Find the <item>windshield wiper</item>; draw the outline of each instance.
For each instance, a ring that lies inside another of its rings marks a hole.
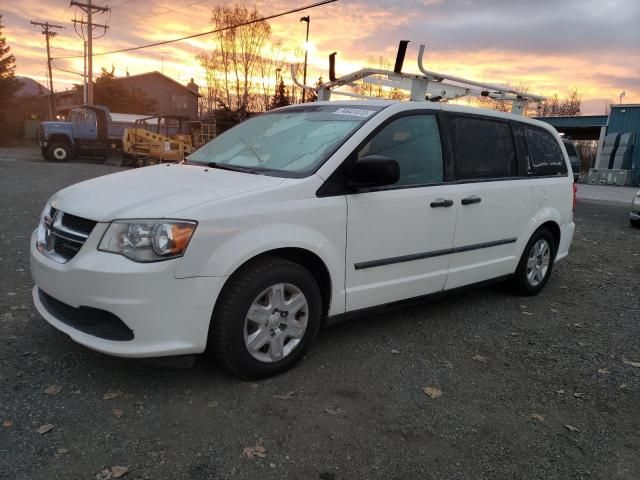
[[[238,172],[254,174],[262,175],[262,170],[249,167],[239,166],[221,163],[215,162],[209,162],[207,165],[208,167],[213,168]]]

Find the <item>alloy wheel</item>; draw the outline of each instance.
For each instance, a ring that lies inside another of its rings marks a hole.
[[[286,283],[279,283],[270,286],[261,292],[252,302],[245,317],[244,334],[245,346],[252,357],[262,362],[269,363],[279,361],[285,358],[299,345],[303,338],[307,327],[309,316],[309,307],[306,297],[299,288],[294,285]]]
[[[527,280],[532,287],[538,286],[545,278],[549,269],[551,255],[551,251],[548,241],[541,237],[532,247],[529,254],[527,264]]]

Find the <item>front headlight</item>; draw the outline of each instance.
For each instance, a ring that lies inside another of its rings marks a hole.
[[[101,240],[97,250],[120,254],[132,260],[140,262],[151,262],[165,260],[182,256],[196,228],[196,222],[181,220],[120,220],[112,222],[108,227]]]
[[[41,214],[38,225],[37,229],[36,238],[36,246],[40,252],[45,253],[49,249],[48,240],[49,237],[48,232],[52,224],[52,212],[55,210],[52,210],[51,200],[48,200],[45,205]]]

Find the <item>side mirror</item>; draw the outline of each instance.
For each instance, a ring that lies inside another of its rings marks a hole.
[[[352,179],[350,186],[355,188],[376,187],[385,186],[394,184],[399,180],[400,174],[400,168],[397,161],[387,157],[376,155],[372,155],[361,158],[356,162],[353,170]]]

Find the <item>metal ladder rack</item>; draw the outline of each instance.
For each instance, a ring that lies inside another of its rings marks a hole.
[[[329,101],[332,94],[355,98],[368,99],[375,99],[380,97],[368,96],[344,91],[336,90],[344,86],[355,86],[354,82],[361,80],[367,83],[404,90],[410,92],[409,101],[445,101],[467,96],[485,97],[497,100],[512,102],[511,112],[517,114],[523,114],[528,103],[545,101],[545,97],[507,88],[428,70],[424,67],[423,59],[426,48],[424,44],[420,45],[417,63],[421,74],[402,73],[402,68],[406,51],[409,41],[403,40],[399,45],[394,70],[388,70],[365,68],[339,77],[335,77],[335,52],[329,56],[329,81],[317,87],[308,86],[298,82],[295,65],[291,64],[291,73],[294,83],[299,87],[307,90],[316,92],[318,101]]]

